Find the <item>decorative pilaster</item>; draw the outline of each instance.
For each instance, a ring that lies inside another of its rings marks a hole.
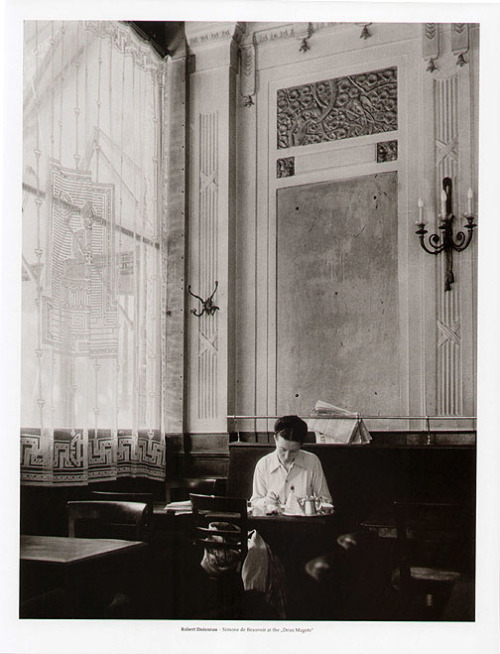
[[[217,112],[199,113],[199,174],[198,178],[199,222],[199,270],[197,287],[202,298],[208,297],[215,285],[218,268],[218,207],[219,203],[218,154],[218,140],[219,124]],[[197,412],[200,419],[213,419],[217,417],[217,401],[219,393],[219,381],[217,373],[218,355],[218,337],[219,327],[217,314],[204,313],[197,323],[198,340],[196,354],[198,361],[198,385]]]
[[[439,415],[460,415],[462,411],[461,344],[460,329],[460,293],[446,293],[438,289],[437,324],[438,337],[437,350],[437,410]],[[458,76],[454,75],[448,78],[434,81],[435,125],[435,149],[436,165],[435,188],[440,189],[443,178],[447,177],[458,180]],[[439,264],[438,284],[444,278],[445,257],[440,257]]]
[[[187,301],[188,359],[187,363],[188,377],[186,404],[188,420],[187,431],[191,433],[219,433],[227,431],[226,417],[232,410],[234,377],[231,366],[234,358],[232,354],[233,284],[235,178],[235,117],[237,97],[236,80],[239,52],[238,46],[246,25],[235,23],[186,23],[186,37],[192,63],[190,79],[190,115],[189,226],[188,261],[189,278],[185,281],[195,295],[208,298],[218,283],[213,301],[219,307],[218,311],[197,316],[189,311],[195,306],[193,298],[189,296]],[[239,90],[250,98],[255,92],[251,77],[252,65],[250,61],[248,79]]]
[[[461,336],[460,331],[460,294],[456,292],[447,293],[438,288],[437,293],[437,411],[439,415],[460,415],[463,409],[462,404]],[[459,146],[458,115],[458,74],[448,78],[434,81],[435,131],[435,157],[436,165],[435,188],[440,190],[443,177],[449,177],[457,181],[459,172],[458,150]],[[441,284],[445,274],[445,257],[440,257],[438,263],[439,270],[436,283]],[[457,198],[453,198],[454,206],[458,206]]]

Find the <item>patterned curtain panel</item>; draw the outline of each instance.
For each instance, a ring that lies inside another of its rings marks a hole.
[[[160,214],[160,139],[164,62],[125,25],[114,22],[33,22],[25,22],[24,89],[23,233],[21,477],[24,484],[71,485],[114,479],[121,476],[164,477],[165,453],[161,430],[162,322],[164,263]]]

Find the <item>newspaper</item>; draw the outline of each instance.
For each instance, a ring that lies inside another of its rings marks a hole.
[[[341,408],[318,399],[312,413],[322,418],[320,419],[308,419],[308,429],[316,434],[316,442],[320,443],[355,444],[368,444],[372,439],[370,434],[359,414],[353,413]],[[331,420],[326,418],[331,416]]]

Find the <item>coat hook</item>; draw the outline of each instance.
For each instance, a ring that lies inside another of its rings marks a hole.
[[[204,300],[199,296],[193,293],[192,293],[190,284],[188,287],[188,292],[202,303],[202,310],[198,313],[195,309],[191,309],[190,313],[194,314],[197,317],[201,317],[205,312],[209,315],[213,315],[220,308],[213,303],[213,299],[216,291],[218,287],[218,281],[215,281],[215,286],[214,290],[210,296],[205,300]]]

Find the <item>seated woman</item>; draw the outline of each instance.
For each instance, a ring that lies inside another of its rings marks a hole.
[[[253,490],[251,500],[252,505],[259,508],[266,509],[266,505],[285,504],[292,491],[297,498],[315,496],[326,502],[331,502],[331,497],[319,458],[314,454],[300,449],[307,436],[307,424],[296,415],[280,417],[274,425],[274,438],[276,447],[273,452],[261,458],[256,465],[253,481]]]

